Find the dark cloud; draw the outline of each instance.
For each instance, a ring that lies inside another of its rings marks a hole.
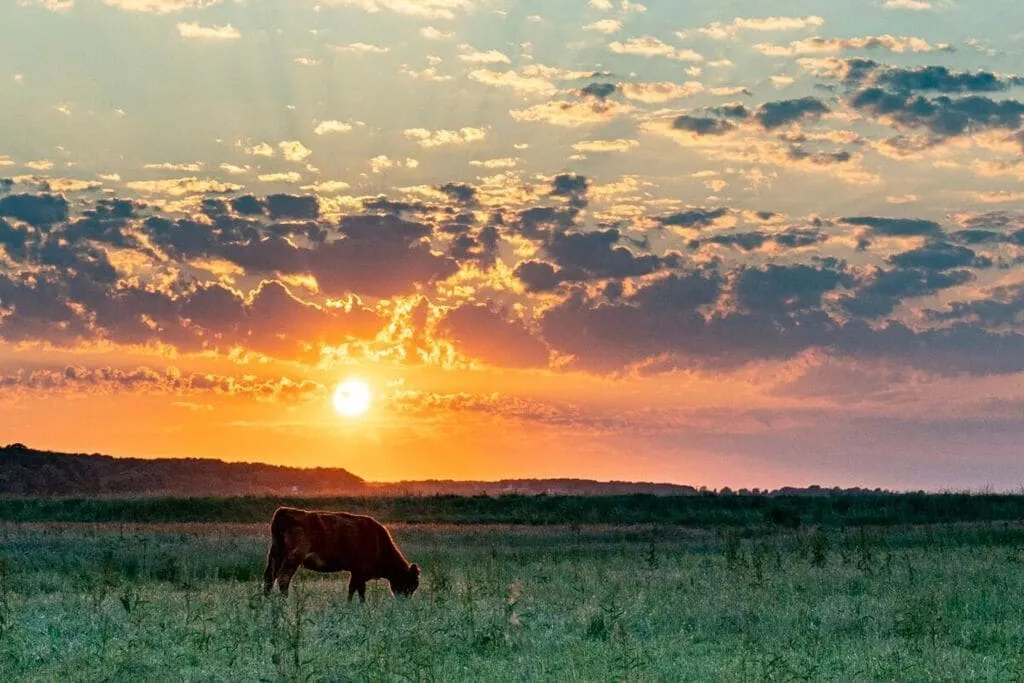
[[[575,367],[605,372],[619,370],[633,363],[665,353],[674,349],[701,345],[706,323],[698,308],[714,301],[720,292],[721,282],[716,273],[693,273],[685,275],[671,275],[646,285],[632,294],[610,302],[588,297],[583,290],[577,290],[562,303],[545,311],[540,322],[543,336],[555,350],[573,357]]]
[[[263,214],[266,207],[264,201],[252,195],[244,195],[230,200],[231,206],[236,213],[243,215],[259,215]]]
[[[854,315],[867,318],[874,318],[890,314],[906,299],[934,294],[939,291],[964,284],[971,281],[974,276],[969,270],[946,270],[911,268],[909,269],[871,269],[869,273],[859,279],[858,285],[851,295],[842,298],[838,301],[842,309]]]
[[[273,194],[266,197],[266,205],[272,218],[309,219],[316,219],[319,215],[319,204],[315,196],[308,195]]]
[[[996,101],[984,96],[971,96],[954,99],[943,95],[932,99],[918,95],[895,94],[878,87],[871,87],[857,93],[850,103],[853,107],[877,116],[890,116],[899,124],[907,128],[925,128],[937,135],[944,137],[961,135],[974,130],[996,128],[1017,129],[1021,127],[1024,104],[1015,100]]]
[[[804,161],[818,165],[827,165],[845,163],[849,162],[852,157],[850,152],[843,150],[832,152],[809,152],[796,145],[791,145],[787,151],[787,156],[794,161]]]
[[[989,230],[977,229],[967,229],[955,232],[950,235],[950,238],[967,244],[980,244],[985,243],[998,242],[1002,237],[1001,233]]]
[[[734,247],[742,251],[752,251],[761,248],[764,244],[770,240],[770,236],[766,234],[757,232],[747,232],[743,233],[731,233],[715,235],[707,238],[691,240],[688,246],[695,251],[703,245],[711,244]]]
[[[732,289],[738,306],[749,311],[762,313],[767,312],[777,313],[812,308],[820,305],[822,296],[842,284],[848,283],[851,279],[846,274],[833,268],[802,265],[785,266],[769,265],[763,268],[743,268],[736,274]]]
[[[43,194],[11,194],[0,198],[0,216],[6,216],[20,220],[36,227],[44,228],[67,219],[68,215],[68,203],[63,195]]]
[[[400,216],[405,213],[420,213],[430,209],[428,205],[422,202],[417,202],[392,200],[382,195],[377,197],[363,199],[362,203],[365,209],[372,211],[384,212]]]
[[[784,248],[790,249],[811,246],[825,241],[828,237],[822,231],[816,228],[808,229],[792,229],[779,233],[773,233],[760,231],[750,232],[732,232],[713,235],[702,239],[694,239],[689,242],[689,247],[694,250],[709,244],[732,247],[742,251],[753,251],[761,248],[765,245],[772,243]]]
[[[454,346],[463,354],[493,365],[508,367],[544,367],[548,365],[549,353],[545,344],[526,329],[521,321],[511,319],[501,312],[487,305],[464,304],[448,311],[438,325],[441,334],[451,340]]]
[[[812,246],[826,241],[828,237],[823,231],[817,228],[810,228],[808,229],[791,229],[781,233],[773,235],[772,239],[781,247],[790,248],[799,248]]]
[[[583,208],[587,206],[587,194],[589,187],[589,182],[586,176],[574,174],[561,174],[554,177],[551,184],[551,196],[565,197],[569,199],[571,207]]]
[[[735,124],[723,119],[707,117],[700,117],[689,115],[680,115],[672,122],[672,127],[677,130],[683,130],[692,132],[698,135],[722,135],[729,132],[735,128]]]
[[[523,283],[529,292],[541,292],[554,290],[563,280],[562,275],[554,265],[548,262],[535,260],[529,260],[518,263],[512,274]]]
[[[92,208],[86,209],[82,211],[82,215],[86,217],[102,219],[128,219],[137,216],[140,211],[146,208],[144,204],[129,199],[115,198],[101,198],[96,200]]]
[[[865,226],[870,228],[877,234],[887,236],[936,236],[942,234],[942,229],[940,225],[933,221],[921,219],[912,219],[880,217],[854,216],[840,219],[847,224]]]
[[[464,205],[471,206],[476,203],[476,190],[473,186],[463,183],[447,183],[437,188],[443,192],[452,200]]]
[[[580,90],[581,96],[587,96],[603,100],[615,93],[618,89],[616,84],[605,82],[596,82],[587,85]]]
[[[874,86],[903,94],[925,91],[948,93],[991,92],[1004,91],[1012,87],[1024,84],[1024,79],[1018,76],[1001,76],[988,71],[953,71],[942,65],[930,65],[912,68],[897,67],[884,65],[871,59],[851,58],[842,61],[845,68],[844,83],[858,85],[869,83]]]
[[[967,322],[992,327],[1019,326],[1024,322],[1024,285],[1015,285],[994,288],[988,292],[986,297],[970,301],[959,301],[951,303],[946,311],[931,310],[926,312],[929,319],[942,322],[953,321]]]
[[[571,206],[567,208],[541,207],[535,207],[519,211],[507,227],[513,231],[527,238],[536,239],[545,238],[550,232],[567,229],[573,226],[579,213],[579,208]]]
[[[987,92],[1003,91],[1014,85],[1020,85],[1024,80],[1018,77],[1002,78],[993,73],[985,71],[969,72],[955,72],[942,65],[931,65],[912,69],[898,68],[888,68],[876,75],[874,81],[876,85],[900,92],[923,91],[937,91],[946,93]]]
[[[344,217],[337,228],[344,238],[324,243],[308,254],[309,268],[323,291],[333,296],[338,296],[353,292],[376,297],[386,297],[409,292],[418,284],[424,284],[447,278],[456,272],[457,264],[454,259],[433,252],[427,238],[431,233],[429,226],[400,219],[390,215],[360,215]]]
[[[713,225],[716,220],[728,214],[730,209],[723,207],[713,209],[699,208],[691,209],[658,218],[658,222],[663,226],[674,226],[692,228],[705,228]]]
[[[831,111],[820,99],[809,97],[765,103],[758,108],[754,118],[767,130],[772,130],[781,126],[808,118],[819,116]]]
[[[880,268],[875,254],[858,254],[855,266],[820,255],[778,251],[812,247],[826,241],[832,221],[818,218],[783,228],[760,222],[778,218],[770,212],[749,215],[757,230],[706,230],[688,243],[694,249],[717,245],[743,251],[772,250],[770,263],[737,265],[727,255],[691,260],[671,250],[680,237],[667,231],[634,237],[624,225],[586,222],[578,203],[586,198],[590,180],[567,172],[550,180],[554,206],[495,207],[484,222],[466,204],[475,200],[471,185],[448,184],[449,201],[432,203],[421,221],[384,209],[332,219],[313,214],[310,199],[283,195],[287,208],[269,209],[272,200],[254,197],[206,202],[201,216],[159,216],[157,209],[107,197],[91,199],[79,214],[39,226],[20,219],[0,219],[0,239],[6,264],[0,267],[0,338],[8,342],[43,341],[62,346],[97,340],[121,344],[164,344],[183,352],[246,349],[284,358],[316,360],[321,346],[373,339],[387,322],[363,299],[418,295],[419,301],[407,316],[413,338],[402,348],[411,359],[429,345],[432,331],[442,335],[464,354],[498,366],[545,367],[551,350],[570,359],[570,367],[613,373],[636,364],[651,372],[687,367],[734,367],[744,363],[788,358],[812,348],[854,358],[889,358],[942,372],[1006,372],[1024,366],[1024,343],[1016,328],[1020,319],[1019,291],[985,289],[976,300],[956,302],[939,311],[912,311],[916,329],[886,317],[913,301],[971,281],[993,262],[973,244],[995,245],[1000,267],[1012,267],[1013,244],[1024,244],[1024,216],[1007,210],[957,217],[958,231],[946,236],[939,224],[926,219],[852,216],[840,220],[871,235],[924,237],[915,248],[887,257]],[[502,260],[529,292],[547,292],[533,329],[509,309],[434,298],[432,285],[454,275],[461,264],[486,269]],[[706,229],[737,213],[726,207],[697,207],[653,218],[662,227]],[[512,249],[500,249],[502,235],[528,237],[537,255],[517,263]],[[307,296],[285,283],[315,277],[320,293]],[[215,282],[221,260],[241,268],[222,282]],[[132,271],[117,272],[114,265],[129,252]],[[430,311],[449,310],[435,326]],[[160,277],[137,276],[153,269]]]
[[[27,254],[26,247],[26,243],[29,238],[29,233],[26,229],[14,227],[2,218],[0,218],[0,243],[4,248],[9,257],[19,261],[24,260]]]
[[[581,271],[586,274],[586,278],[617,278],[648,274],[666,267],[677,267],[681,261],[678,255],[670,254],[663,257],[652,255],[638,255],[625,247],[617,245],[623,235],[616,229],[582,233],[578,232],[566,233],[555,233],[545,245],[545,249],[562,269],[571,272]]]
[[[948,270],[970,266],[982,268],[992,266],[991,260],[978,256],[970,249],[940,241],[931,241],[922,247],[897,254],[889,258],[889,262],[902,268],[919,268],[933,270]]]
[[[722,116],[732,119],[744,120],[753,116],[753,112],[741,103],[729,103],[713,109]]]
[[[554,350],[572,357],[571,367],[605,373],[618,371],[638,363],[653,363],[657,371],[698,367],[721,368],[768,360],[791,358],[808,349],[817,348],[855,359],[891,359],[938,373],[1003,373],[1024,371],[1024,336],[1013,333],[995,333],[980,327],[960,324],[953,327],[916,331],[892,319],[877,327],[857,318],[844,322],[834,319],[816,304],[840,273],[764,271],[753,277],[746,275],[749,295],[755,284],[767,284],[770,295],[755,294],[749,304],[758,303],[758,310],[701,314],[700,305],[712,303],[720,291],[709,274],[695,274],[682,278],[673,277],[678,285],[666,291],[660,281],[649,284],[631,295],[611,302],[604,297],[591,297],[579,289],[558,306],[546,310],[540,323],[545,337]],[[920,278],[950,279],[952,274],[923,271],[910,274]],[[800,293],[805,285],[809,294]]]

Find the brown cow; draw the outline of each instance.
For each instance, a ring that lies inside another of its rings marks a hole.
[[[409,564],[398,549],[386,528],[373,518],[341,512],[322,512],[283,507],[275,511],[271,524],[272,543],[269,549],[264,577],[265,593],[269,593],[276,579],[282,593],[287,595],[289,584],[299,566],[318,572],[350,571],[351,575],[348,588],[349,602],[357,591],[361,601],[365,602],[365,587],[368,580],[383,578],[388,580],[394,594],[404,597],[411,596],[418,587],[420,570],[417,564]]]

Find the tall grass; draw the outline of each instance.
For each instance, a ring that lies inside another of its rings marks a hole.
[[[398,528],[395,535],[407,556],[425,567],[420,589],[411,601],[394,600],[379,582],[369,585],[366,605],[347,603],[344,576],[299,572],[290,597],[262,597],[260,583],[265,541],[261,533],[240,534],[198,524],[184,532],[7,526],[0,529],[0,671],[4,680],[308,680],[312,681],[629,680],[1016,680],[1024,669],[1024,578],[1019,527],[1001,524],[897,529],[730,529],[695,532],[666,527],[627,530],[580,528],[524,530],[427,528]]]

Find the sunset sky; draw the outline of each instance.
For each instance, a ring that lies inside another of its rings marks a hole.
[[[1024,484],[1024,4],[1017,0],[642,0],[13,0],[0,7],[0,440],[49,449],[144,456],[191,456],[345,468],[368,479],[552,477],[670,481],[715,487],[806,485],[1019,490]],[[353,376],[367,383],[374,397],[366,414],[345,418],[331,406],[334,387]]]

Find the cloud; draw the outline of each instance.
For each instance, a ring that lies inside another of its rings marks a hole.
[[[336,52],[362,55],[369,54],[382,54],[390,52],[390,47],[386,47],[360,42],[355,42],[347,45],[334,45],[330,48]]]
[[[609,44],[607,49],[616,54],[620,54],[649,57],[660,56],[679,61],[696,62],[704,62],[704,57],[690,49],[679,49],[669,45],[652,36],[641,36],[628,39],[624,42],[616,41]]]
[[[714,39],[722,40],[735,38],[739,32],[744,30],[764,32],[781,31],[790,31],[822,26],[825,22],[821,16],[810,15],[805,17],[783,17],[777,16],[761,18],[734,18],[730,23],[715,22],[706,27],[699,29],[700,33]]]
[[[271,217],[275,219],[280,218],[303,219],[316,219],[319,215],[319,207],[316,197],[307,195],[273,194],[266,197],[266,205]]]
[[[932,3],[926,0],[886,0],[882,6],[887,9],[901,9],[917,11],[924,11],[933,9]]]
[[[420,28],[419,32],[421,36],[429,40],[446,40],[454,37],[454,33],[442,31],[432,26],[428,26]]]
[[[299,141],[282,141],[278,143],[278,147],[281,151],[283,157],[288,161],[298,163],[303,162],[311,156],[312,150],[308,149]]]
[[[583,27],[584,30],[588,30],[595,31],[606,34],[612,34],[621,30],[622,26],[622,22],[614,19],[602,19],[588,24]]]
[[[526,329],[521,321],[510,319],[507,315],[487,305],[471,304],[462,304],[446,312],[438,325],[439,333],[449,339],[460,353],[491,365],[516,368],[547,367],[549,358],[549,353],[545,344]]]
[[[505,54],[497,50],[478,51],[467,44],[462,44],[458,46],[458,56],[461,61],[472,64],[509,64],[510,60]]]
[[[904,94],[915,92],[932,91],[947,93],[988,92],[1004,91],[1012,87],[1024,84],[1024,77],[996,74],[985,70],[969,71],[954,71],[943,65],[930,65],[918,67],[897,67],[882,64],[872,59],[858,58],[839,59],[833,58],[820,59],[804,58],[799,61],[805,69],[820,76],[841,79],[845,84],[857,86],[871,85]]]
[[[161,162],[163,163],[154,163],[144,164],[143,168],[151,170],[162,170],[184,172],[190,172],[194,173],[203,171],[204,166],[201,162],[179,163]]]
[[[244,148],[245,153],[252,156],[272,157],[276,154],[274,148],[270,145],[264,142],[252,146],[248,146]]]
[[[453,145],[462,145],[481,141],[486,138],[486,130],[472,127],[464,127],[458,130],[442,130],[432,131],[421,128],[406,129],[404,133],[405,137],[416,142],[426,148],[430,148]]]
[[[103,0],[104,4],[126,11],[144,13],[161,14],[169,14],[191,9],[202,9],[219,4],[221,0]]]
[[[383,154],[370,159],[371,168],[373,173],[382,173],[388,170],[399,168],[408,168],[410,169],[419,167],[419,163],[416,159],[406,158],[405,160],[397,159],[392,159]]]
[[[951,46],[945,43],[932,44],[925,40],[917,37],[897,37],[886,34],[885,35],[845,38],[824,38],[816,37],[794,41],[786,45],[779,45],[764,43],[753,46],[764,55],[776,57],[840,52],[845,50],[884,49],[897,54],[909,52],[920,53],[952,50]]]
[[[18,219],[36,227],[43,228],[67,219],[68,215],[68,203],[63,195],[43,194],[13,194],[0,197],[0,216]]]
[[[636,109],[631,105],[608,101],[553,101],[522,109],[514,109],[509,112],[516,121],[533,122],[542,122],[565,127],[575,127],[606,122],[621,116],[627,116]]]
[[[661,82],[643,83],[625,83],[618,86],[618,90],[628,99],[649,103],[660,103],[682,98],[691,97],[704,92],[705,88],[702,83],[695,81],[689,81],[684,83]]]
[[[938,373],[1004,373],[1024,370],[1024,339],[1013,326],[1018,292],[999,288],[1014,283],[1013,258],[1024,242],[1024,220],[1013,210],[951,216],[952,234],[930,218],[792,216],[723,206],[686,207],[675,202],[644,201],[642,178],[615,191],[574,172],[519,180],[458,180],[406,189],[397,197],[336,198],[302,194],[220,196],[203,191],[180,212],[161,203],[96,196],[77,197],[73,205],[54,193],[0,195],[0,337],[11,343],[41,343],[73,348],[92,343],[173,349],[178,353],[261,354],[313,364],[332,354],[448,363],[457,357],[501,367],[545,367],[555,358],[553,370],[608,373],[727,369],[797,358],[811,351],[849,360],[876,359]],[[598,207],[623,197],[635,205],[622,221]],[[849,264],[824,248],[837,241],[850,251]],[[744,118],[729,119],[763,135],[750,109]],[[807,149],[807,158],[837,153]],[[852,256],[855,238],[863,247]]]
[[[294,184],[302,181],[302,175],[293,171],[282,172],[263,174],[258,175],[257,179],[263,182],[268,182],[272,183],[276,182],[285,183],[290,183]]]
[[[491,86],[508,88],[524,94],[550,95],[557,92],[557,88],[547,77],[538,74],[528,75],[511,70],[502,72],[497,72],[479,68],[468,73],[471,79]]]
[[[468,165],[488,169],[503,169],[514,168],[520,161],[520,159],[511,157],[498,158],[482,160],[471,160]]]
[[[977,95],[959,98],[941,96],[929,99],[918,95],[895,94],[876,87],[871,87],[857,93],[850,102],[852,107],[878,117],[884,117],[897,126],[913,129],[924,128],[937,135],[944,137],[956,136],[983,129],[998,128],[1014,130],[1021,128],[1024,104],[1016,100],[997,101],[987,97]]]
[[[936,236],[942,234],[942,229],[939,224],[931,220],[881,217],[847,217],[840,219],[845,223],[867,227],[873,230],[878,235],[903,237],[904,236]]]
[[[386,11],[404,15],[426,19],[437,19],[450,20],[455,18],[456,12],[469,10],[473,3],[469,0],[324,0],[324,4],[328,6],[353,7],[371,13]]]
[[[587,153],[625,152],[638,146],[639,142],[636,140],[616,139],[614,140],[590,140],[577,142],[572,145],[573,150],[578,152]]]
[[[176,197],[191,195],[211,193],[227,193],[239,190],[242,186],[213,179],[192,177],[184,177],[182,178],[146,181],[132,181],[124,184],[127,188],[148,194],[163,194]]]
[[[108,366],[92,367],[71,365],[60,368],[47,368],[29,371],[21,370],[0,376],[0,387],[9,392],[30,392],[34,394],[61,394],[112,395],[125,392],[181,396],[212,394],[243,397],[263,402],[297,403],[321,399],[328,395],[328,388],[318,382],[303,379],[295,380],[285,377],[257,377],[251,374],[238,376],[209,373],[185,373],[174,367],[159,370],[146,366],[122,368]],[[176,405],[197,406],[187,402],[180,402]]]
[[[819,99],[812,97],[805,97],[800,99],[786,100],[766,103],[760,106],[755,117],[767,131],[811,117],[815,117],[830,112],[829,108]]]
[[[301,189],[311,191],[320,194],[337,194],[352,189],[348,182],[337,180],[330,180],[328,181],[319,181],[311,185],[302,186]]]
[[[314,129],[314,134],[319,135],[348,132],[352,130],[353,126],[350,124],[345,122],[334,120],[325,120],[319,122]]]
[[[18,0],[18,5],[25,7],[34,6],[39,6],[50,11],[57,13],[64,13],[69,11],[74,8],[75,0]]]
[[[230,24],[215,26],[203,26],[194,22],[182,22],[177,24],[177,29],[180,36],[187,38],[191,38],[209,40],[236,40],[241,38],[241,33],[234,27]]]
[[[916,268],[943,271],[970,266],[985,267],[992,262],[983,259],[979,259],[975,252],[969,248],[953,245],[943,241],[935,240],[928,243],[921,247],[896,254],[887,259],[890,263],[904,269]]]

